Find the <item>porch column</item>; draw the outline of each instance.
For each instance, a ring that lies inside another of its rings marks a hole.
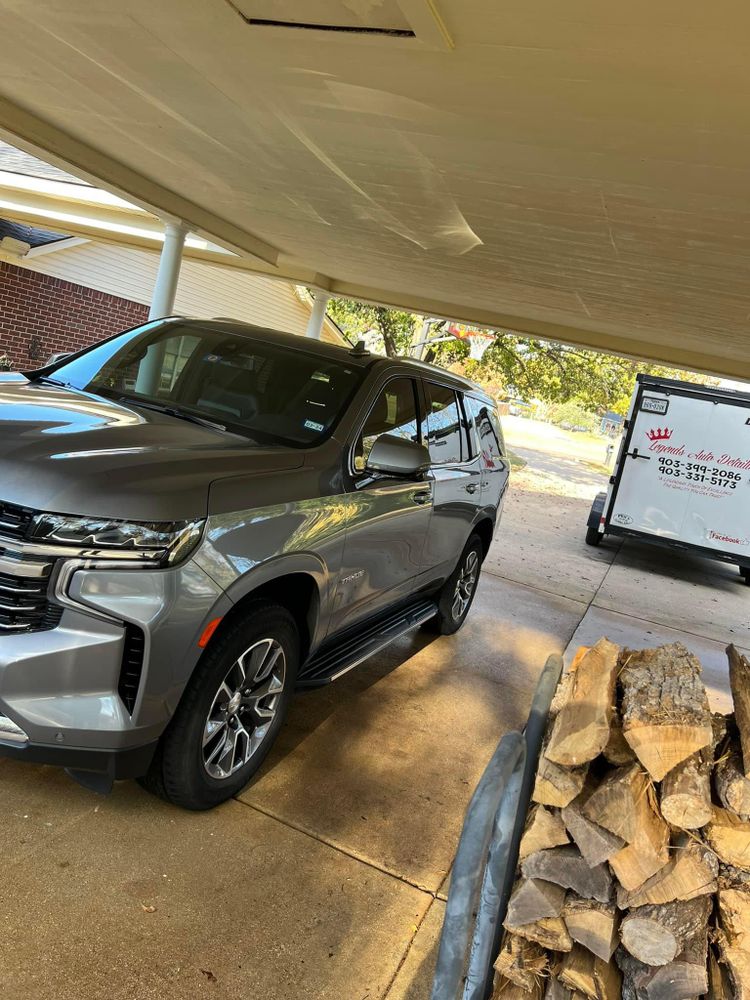
[[[325,318],[327,305],[332,295],[322,291],[317,291],[314,297],[314,303],[306,331],[306,336],[315,339],[321,339],[323,325]]]

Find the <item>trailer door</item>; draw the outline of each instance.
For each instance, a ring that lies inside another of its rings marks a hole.
[[[701,390],[663,390],[647,384],[639,387],[626,443],[616,477],[608,526],[719,551],[737,558],[750,560],[750,408],[746,400],[731,402],[704,394]]]

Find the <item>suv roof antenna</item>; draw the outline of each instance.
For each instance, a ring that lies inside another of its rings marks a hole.
[[[370,353],[366,346],[365,340],[360,339],[349,352],[351,356],[360,357],[368,356]]]

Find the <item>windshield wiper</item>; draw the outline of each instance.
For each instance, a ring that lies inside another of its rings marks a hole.
[[[121,396],[118,401],[129,403],[143,408],[148,409],[203,426],[225,432],[227,430],[226,426],[183,410],[165,404],[161,404],[153,401],[145,401],[129,396]]]
[[[65,388],[72,388],[71,384],[67,382],[47,376],[41,375],[29,380],[33,383],[43,383]]]

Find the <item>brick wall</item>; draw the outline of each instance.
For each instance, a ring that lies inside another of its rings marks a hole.
[[[40,367],[53,352],[77,350],[122,330],[138,325],[147,319],[148,309],[145,305],[0,261],[0,354],[9,356],[15,368]]]

